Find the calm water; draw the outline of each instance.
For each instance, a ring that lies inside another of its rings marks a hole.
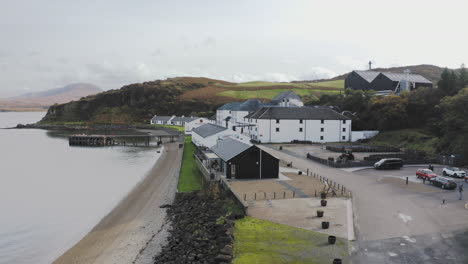
[[[67,138],[47,131],[34,129],[10,130],[0,129],[0,263],[49,263],[77,242],[128,193],[153,165],[158,155],[154,148],[112,147],[95,148],[69,147]],[[32,123],[38,121],[45,113],[0,113],[0,127],[10,127],[20,123]]]

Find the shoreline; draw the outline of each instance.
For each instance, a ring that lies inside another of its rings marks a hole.
[[[163,152],[150,170],[145,176],[117,205],[113,210],[102,219],[97,224],[87,235],[53,262],[58,264],[67,263],[83,264],[88,263],[151,263],[152,257],[158,253],[167,236],[169,226],[165,221],[166,209],[158,207],[165,204],[171,204],[175,196],[183,149],[178,147],[178,142],[165,144]]]

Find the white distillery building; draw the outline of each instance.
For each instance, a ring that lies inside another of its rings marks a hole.
[[[226,138],[233,137],[237,139],[243,141],[248,142],[251,140],[247,136],[238,134],[237,132],[232,130],[233,129],[228,129],[224,127],[212,124],[207,124],[194,128],[192,131],[192,142],[198,147],[202,147],[211,148],[218,143],[218,141]]]
[[[156,115],[150,120],[150,124],[156,124],[165,125],[169,125],[171,121],[175,116],[156,116]]]
[[[272,99],[271,102],[274,105],[286,107],[300,107],[304,106],[304,104],[300,97],[294,92],[292,91],[284,91],[279,94]]]
[[[247,131],[250,138],[260,143],[288,143],[294,141],[305,141],[318,143],[350,141],[351,129],[351,120],[347,117],[329,108],[297,107],[265,107],[245,117],[245,121],[250,124]]]

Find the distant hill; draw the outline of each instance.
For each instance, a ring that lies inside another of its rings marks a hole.
[[[200,77],[179,77],[142,83],[131,84],[116,90],[107,91],[65,104],[54,105],[50,107],[47,114],[42,121],[43,123],[58,122],[122,123],[147,123],[155,115],[190,115],[211,116],[219,106],[228,102],[238,102],[253,98],[268,101],[281,92],[288,90],[294,90],[305,102],[315,100],[323,94],[343,93],[345,74],[328,80],[312,81],[278,82],[266,82],[262,81],[241,83],[236,83]],[[421,74],[435,83],[438,81],[443,68],[430,65],[420,65],[385,69],[375,69],[386,71],[401,72],[405,69],[409,69],[414,73]]]
[[[74,83],[61,88],[57,88],[39,92],[28,93],[13,97],[2,99],[0,99],[0,110],[7,111],[21,111],[46,110],[50,106],[54,104],[63,104],[74,100],[78,100],[83,97],[104,91],[93,84],[83,83]]]

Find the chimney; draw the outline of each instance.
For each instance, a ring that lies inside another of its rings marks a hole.
[[[369,61],[369,70],[372,70],[372,61]]]

